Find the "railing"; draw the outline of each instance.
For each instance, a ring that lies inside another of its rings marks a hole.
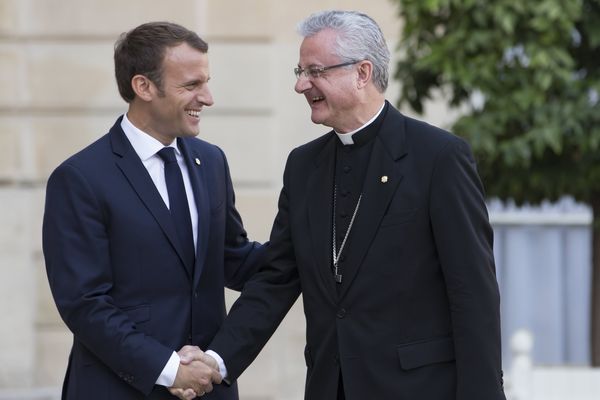
[[[591,265],[592,244],[591,231],[592,212],[590,208],[569,198],[564,198],[555,204],[547,202],[535,207],[519,207],[494,201],[489,202],[490,219],[494,229],[494,249],[497,277],[500,287],[503,342],[502,342],[504,366],[513,365],[510,340],[519,329],[527,329],[537,338],[530,358],[535,365],[590,365]]]
[[[526,330],[520,330],[515,333],[511,339],[512,363],[505,380],[505,389],[508,400],[600,400],[600,368],[563,366],[539,366],[533,365],[531,356],[534,342],[531,333]]]

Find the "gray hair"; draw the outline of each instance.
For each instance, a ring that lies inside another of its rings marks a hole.
[[[332,29],[338,33],[334,50],[335,54],[344,62],[367,60],[373,64],[373,83],[380,93],[384,93],[388,86],[390,54],[384,36],[376,22],[370,17],[360,12],[331,10],[314,13],[299,23],[297,29],[299,34],[304,37],[310,37],[326,29]]]

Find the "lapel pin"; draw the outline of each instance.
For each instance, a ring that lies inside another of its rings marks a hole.
[[[195,158],[195,162],[197,165],[201,165],[201,162],[199,158]]]
[[[381,177],[381,182],[383,183],[387,183],[388,181],[388,176],[385,175]]]

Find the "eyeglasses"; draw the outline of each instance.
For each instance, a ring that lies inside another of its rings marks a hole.
[[[326,71],[331,69],[343,67],[355,64],[359,62],[357,59],[356,61],[352,61],[334,65],[322,67],[312,66],[305,69],[300,67],[294,67],[294,73],[297,79],[298,79],[303,75],[308,78],[312,78],[315,79],[320,77]]]

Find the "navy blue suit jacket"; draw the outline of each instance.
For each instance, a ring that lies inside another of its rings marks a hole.
[[[195,266],[186,268],[170,214],[150,176],[120,127],[121,117],[107,134],[64,162],[53,172],[48,180],[43,228],[43,248],[50,287],[61,317],[75,336],[63,389],[63,399],[113,399],[172,398],[164,387],[156,386],[155,382],[173,352],[190,343],[205,349],[225,318],[224,287],[240,290],[259,265],[263,250],[260,244],[248,241],[239,215],[234,205],[234,194],[225,156],[219,148],[196,138],[179,138],[178,143],[187,164],[198,211],[198,240]],[[237,388],[218,385],[205,399],[237,399]]]

